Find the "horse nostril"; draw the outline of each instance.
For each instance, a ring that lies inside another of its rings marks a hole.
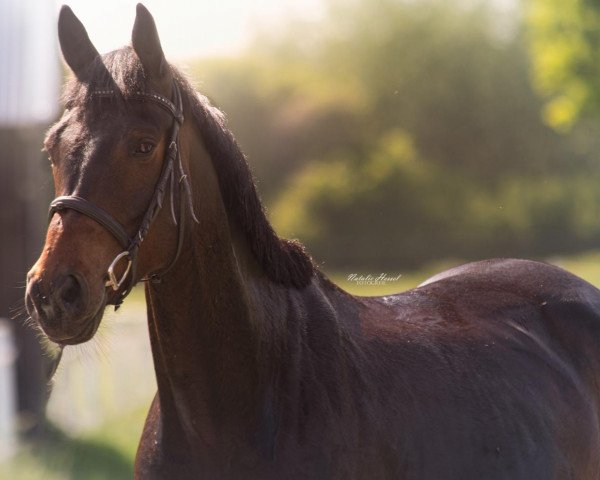
[[[79,283],[76,278],[72,275],[68,275],[65,279],[63,285],[61,286],[60,293],[63,303],[68,304],[72,304],[76,302],[79,297],[81,292],[81,288]]]
[[[32,316],[39,319],[39,315],[43,316],[46,319],[50,319],[54,317],[54,309],[50,297],[44,293],[44,290],[41,279],[37,279],[31,276],[28,283],[28,288],[26,296],[26,305],[28,313]]]
[[[66,310],[75,310],[82,306],[84,302],[83,295],[83,290],[80,280],[74,275],[65,275],[56,292],[56,301]]]

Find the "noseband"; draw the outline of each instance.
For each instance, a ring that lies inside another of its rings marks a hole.
[[[49,222],[55,212],[69,209],[77,211],[91,218],[104,227],[117,240],[124,250],[115,257],[108,268],[105,286],[116,292],[130,279],[115,303],[115,310],[119,308],[125,298],[131,291],[136,282],[137,260],[139,249],[151,226],[162,208],[166,189],[170,185],[170,207],[171,217],[175,225],[178,225],[178,237],[176,253],[168,266],[162,271],[149,275],[141,280],[158,282],[175,264],[181,252],[183,239],[185,216],[183,211],[187,206],[194,221],[198,222],[193,210],[191,190],[187,176],[183,168],[178,146],[179,129],[183,121],[183,108],[181,95],[178,85],[173,83],[173,101],[157,93],[137,92],[130,98],[135,101],[154,103],[166,110],[174,117],[168,146],[161,173],[154,192],[137,232],[131,239],[123,226],[111,215],[104,210],[85,199],[75,195],[61,196],[51,201],[49,211]],[[173,198],[176,180],[179,187],[179,219],[176,218]],[[116,91],[109,89],[93,91],[93,97],[114,97]],[[127,261],[124,273],[118,279],[115,270],[122,261]]]

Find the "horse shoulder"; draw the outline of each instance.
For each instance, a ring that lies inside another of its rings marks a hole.
[[[143,429],[135,460],[134,475],[135,480],[162,480],[166,478],[175,478],[183,480],[201,479],[193,469],[188,457],[185,462],[174,456],[186,455],[187,451],[182,447],[180,453],[174,454],[182,446],[175,444],[169,445],[169,451],[166,450],[162,435],[161,405],[158,394],[156,394],[149,409]]]

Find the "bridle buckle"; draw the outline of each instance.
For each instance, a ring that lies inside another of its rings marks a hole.
[[[109,278],[104,285],[107,287],[111,287],[115,291],[119,290],[125,281],[131,269],[132,265],[132,259],[129,251],[124,251],[116,256],[108,268],[107,273]],[[114,270],[120,261],[127,256],[128,260],[127,266],[125,271],[119,280],[117,280]]]

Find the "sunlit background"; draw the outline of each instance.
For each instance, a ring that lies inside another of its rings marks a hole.
[[[233,56],[245,49],[258,31],[285,31],[286,20],[290,18],[309,20],[315,20],[323,17],[326,3],[321,0],[258,0],[250,2],[242,0],[222,0],[218,2],[194,2],[187,0],[150,0],[142,3],[152,12],[161,36],[161,41],[164,51],[168,52],[171,60],[193,60],[201,57],[214,56]],[[110,0],[97,3],[81,0],[67,2],[84,24],[98,51],[105,52],[118,48],[128,43],[135,16],[135,7],[138,2],[134,0]],[[55,2],[56,13],[64,2]]]
[[[274,0],[201,2],[149,0],[144,3],[155,16],[165,53],[224,112],[252,167],[262,197],[278,233],[302,240],[322,270],[349,291],[367,296],[410,289],[437,270],[466,261],[501,256],[536,258],[556,263],[600,286],[600,6],[581,0]],[[143,292],[136,290],[119,313],[107,313],[98,337],[86,345],[68,350],[54,379],[51,399],[45,373],[51,364],[51,353],[42,354],[36,335],[23,325],[24,275],[42,247],[47,204],[53,195],[49,169],[40,147],[45,128],[60,115],[59,93],[64,73],[55,36],[59,2],[41,0],[0,0],[0,319],[0,372],[0,479],[132,479],[133,460],[143,421],[156,385],[148,343]],[[129,43],[136,2],[127,0],[70,1],[99,51],[104,52]],[[350,274],[379,276],[382,272],[394,280],[383,284],[358,284]]]

